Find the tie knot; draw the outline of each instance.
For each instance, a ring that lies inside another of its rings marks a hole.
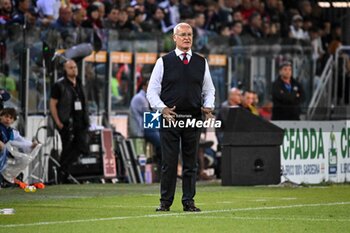
[[[186,66],[189,62],[187,58],[187,53],[183,53],[182,56],[183,54],[183,62]]]

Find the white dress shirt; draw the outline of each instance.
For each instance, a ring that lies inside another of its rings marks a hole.
[[[164,66],[162,57],[158,59],[152,72],[150,80],[147,91],[147,98],[152,108],[158,110],[162,111],[166,107],[174,107],[172,106],[166,106],[160,98],[161,91],[162,87],[161,85],[163,77],[164,71]],[[203,103],[203,107],[208,108],[214,109],[215,105],[214,106],[215,100],[215,90],[210,73],[208,63],[205,58],[205,71],[202,89],[202,94],[204,102]],[[183,59],[183,53],[185,53],[177,48],[175,50],[176,56],[179,56],[182,61]],[[187,51],[187,58],[190,63],[192,55],[192,50]]]

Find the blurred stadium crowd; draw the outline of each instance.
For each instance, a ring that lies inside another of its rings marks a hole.
[[[194,49],[200,52],[205,52],[207,38],[216,34],[229,38],[229,45],[239,45],[250,44],[253,39],[274,38],[292,38],[310,41],[314,49],[314,58],[320,58],[327,52],[334,53],[336,47],[341,43],[342,37],[341,25],[337,22],[333,22],[327,19],[323,9],[317,6],[316,1],[306,0],[297,1],[267,0],[132,0],[96,0],[0,0],[0,24],[7,25],[20,24],[29,27],[53,28],[61,32],[61,36],[64,40],[69,37],[67,28],[76,28],[107,29],[117,30],[120,36],[135,32],[171,33],[174,26],[181,21],[188,22],[194,29]],[[97,38],[103,40],[103,33],[96,33]]]

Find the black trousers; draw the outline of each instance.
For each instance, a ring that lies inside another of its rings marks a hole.
[[[173,202],[175,193],[177,177],[177,168],[180,149],[181,148],[183,170],[182,168],[182,189],[183,193],[182,198],[182,203],[185,204],[194,201],[194,197],[196,193],[196,178],[198,165],[197,160],[197,156],[200,133],[200,129],[189,129],[170,128],[166,129],[161,129],[160,134],[162,154],[161,183],[160,191],[161,195],[160,202],[165,205],[171,206]]]
[[[71,164],[76,161],[80,154],[87,154],[88,152],[88,130],[83,128],[75,128],[69,129],[68,127],[64,127],[63,129],[59,131],[61,139],[62,145],[62,151],[60,157],[60,159],[61,171],[66,172],[68,172]]]

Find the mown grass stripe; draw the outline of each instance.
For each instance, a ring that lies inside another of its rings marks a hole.
[[[339,219],[333,218],[335,219],[325,218],[308,218],[302,217],[304,218],[284,217],[279,217],[281,218],[273,217],[250,217],[228,216],[193,216],[194,218],[207,219],[223,219],[242,220],[252,220],[271,221],[275,221],[273,220],[280,221],[317,221],[324,222],[322,221],[333,222],[350,222],[350,219]],[[176,216],[179,217],[188,217],[186,216]]]
[[[180,213],[163,213],[151,214],[135,216],[124,216],[104,218],[95,218],[91,219],[71,220],[61,221],[39,222],[23,224],[14,224],[0,225],[0,228],[5,228],[28,227],[33,226],[52,225],[65,224],[91,222],[105,221],[120,220],[130,219],[147,218],[157,218],[164,217],[192,215],[196,217],[199,215],[230,212],[254,211],[264,210],[285,209],[292,208],[315,207],[325,206],[348,205],[350,204],[350,202],[336,202],[332,203],[326,203],[304,204],[291,205],[279,206],[262,207],[242,208],[231,209],[213,210],[209,210],[196,213],[186,213],[188,212]]]

